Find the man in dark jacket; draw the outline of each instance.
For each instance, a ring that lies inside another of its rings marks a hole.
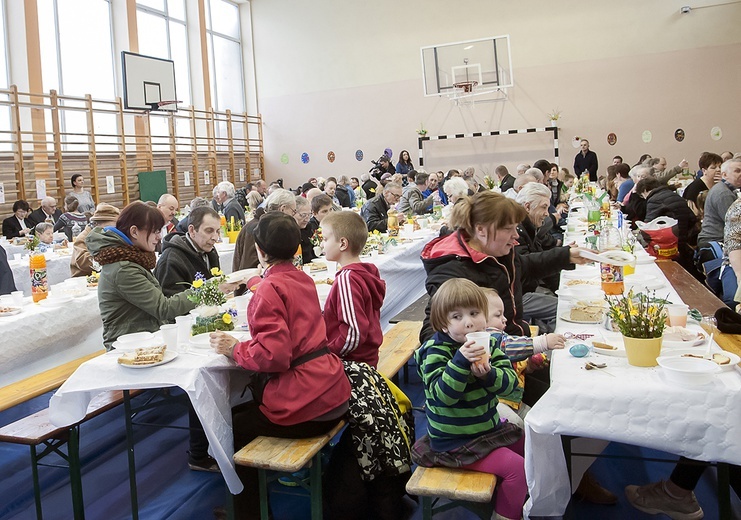
[[[219,238],[220,224],[220,217],[211,207],[200,207],[195,209],[190,213],[187,233],[183,235],[171,234],[163,244],[161,254],[154,270],[154,274],[160,284],[165,295],[169,296],[186,290],[195,278],[195,274],[199,272],[207,279],[212,277],[211,269],[220,267],[219,257],[214,245]]]
[[[58,219],[62,216],[62,212],[58,209],[56,199],[49,196],[42,199],[40,207],[32,212],[26,217],[31,223],[32,228],[42,222],[49,221],[52,223],[56,223]]]
[[[376,230],[383,233],[388,230],[388,209],[400,201],[402,193],[402,188],[400,184],[393,182],[389,182],[384,188],[383,192],[370,200],[361,208],[361,215],[366,222],[369,232]]]
[[[505,193],[508,190],[514,187],[515,177],[509,174],[507,167],[504,165],[500,165],[496,167],[495,172],[500,182],[500,189],[501,193]]]
[[[580,143],[581,151],[576,154],[574,161],[574,173],[577,177],[581,177],[586,170],[589,176],[590,181],[597,181],[598,160],[596,153],[590,150],[588,140],[582,139]]]
[[[220,267],[218,254],[214,247],[220,232],[220,217],[211,207],[199,207],[190,212],[188,230],[185,235],[171,234],[168,240],[163,243],[162,251],[153,273],[161,285],[163,294],[168,297],[186,290],[194,280],[196,273],[200,273],[207,279],[213,277],[211,269]],[[199,471],[218,472],[218,466],[215,460],[208,455],[208,442],[202,426],[192,406],[189,407],[190,445],[188,462],[190,469]]]
[[[221,205],[223,214],[226,219],[227,224],[231,222],[232,217],[242,225],[245,223],[245,209],[240,204],[236,197],[236,191],[234,185],[230,182],[224,181],[219,183],[214,191],[215,193],[215,200]]]
[[[16,291],[12,269],[10,267],[7,260],[7,255],[4,248],[0,246],[0,294],[9,294]]]

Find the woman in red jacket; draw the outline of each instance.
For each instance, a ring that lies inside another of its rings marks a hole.
[[[270,212],[261,217],[255,232],[257,253],[265,272],[248,306],[247,317],[252,339],[240,343],[226,332],[211,333],[211,345],[216,351],[234,359],[243,368],[257,372],[256,379],[262,374],[270,374],[261,394],[253,382],[253,401],[238,406],[233,409],[234,446],[237,451],[258,436],[293,438],[313,437],[327,432],[338,423],[347,411],[350,388],[341,360],[327,349],[326,331],[314,282],[308,275],[293,266],[292,260],[300,242],[300,231],[294,218],[279,212]],[[257,470],[237,465],[237,472],[245,486],[244,491],[235,497],[235,517],[242,519],[260,518]]]

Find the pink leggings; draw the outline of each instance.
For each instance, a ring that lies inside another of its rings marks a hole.
[[[462,467],[463,468],[496,475],[501,478],[501,483],[496,492],[494,502],[494,509],[499,515],[512,519],[520,519],[528,490],[525,476],[524,463],[524,436],[511,445],[494,450],[485,457],[471,464]]]

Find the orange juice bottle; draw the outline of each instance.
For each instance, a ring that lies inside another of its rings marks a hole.
[[[33,254],[29,260],[32,296],[34,302],[40,301],[46,298],[48,293],[47,270],[46,261],[43,254]]]

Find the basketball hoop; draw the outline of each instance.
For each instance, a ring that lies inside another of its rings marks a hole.
[[[165,106],[171,105],[174,104],[180,103],[183,101],[173,100],[165,100],[150,104],[151,110],[158,110]]]
[[[454,88],[459,89],[463,89],[464,94],[472,93],[474,87],[478,86],[478,81],[472,80],[469,81],[465,81],[452,84]]]

